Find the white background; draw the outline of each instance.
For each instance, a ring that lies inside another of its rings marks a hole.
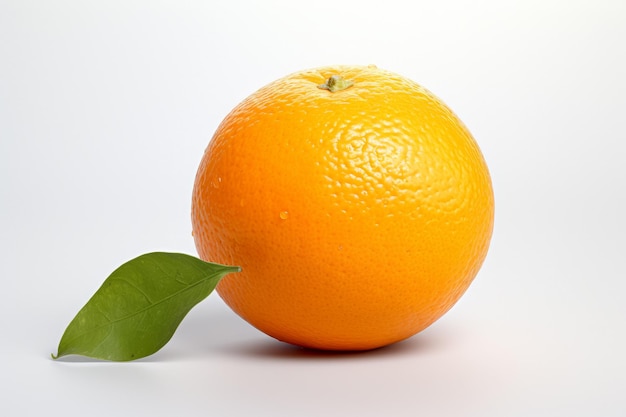
[[[626,416],[625,233],[626,1],[567,1],[314,1],[154,1],[4,0],[0,2],[0,154],[1,331],[0,416],[82,415],[101,416],[417,416]],[[476,138],[491,169],[496,195],[496,224],[491,250],[480,274],[462,300],[430,329],[400,344],[364,354],[322,354],[289,347],[264,335],[236,317],[215,294],[192,311],[165,349],[142,361],[126,363],[50,359],[67,324],[111,271],[128,259],[155,249],[195,254],[190,227],[190,195],[197,165],[214,129],[232,107],[259,87],[292,71],[329,64],[372,64],[410,77],[440,96],[464,120]]]

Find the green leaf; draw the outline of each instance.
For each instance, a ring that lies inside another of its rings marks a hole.
[[[154,252],[137,257],[124,264],[114,271],[70,323],[62,336],[55,359],[72,354],[114,361],[128,361],[138,359],[155,353],[168,342],[187,313],[213,291],[220,279],[226,274],[240,271],[239,267],[227,266],[205,262],[189,255],[174,253]]]

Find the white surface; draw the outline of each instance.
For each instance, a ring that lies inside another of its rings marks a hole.
[[[4,0],[0,4],[0,159],[2,282],[1,324],[2,358],[0,415],[183,416],[626,416],[626,367],[624,237],[626,230],[625,211],[626,1],[610,1],[335,2],[147,1],[53,1]],[[66,324],[113,269],[126,260],[154,249],[195,253],[190,232],[190,194],[196,167],[216,125],[237,102],[269,81],[301,68],[338,63],[374,64],[412,78],[443,98],[473,131],[491,168],[497,199],[496,227],[490,254],[475,283],[452,311],[429,329],[404,343],[362,355],[318,354],[286,346],[258,332],[230,312],[216,295],[209,298],[188,316],[168,346],[150,358],[129,364],[50,360]]]

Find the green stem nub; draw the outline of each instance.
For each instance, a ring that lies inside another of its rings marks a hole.
[[[325,84],[319,84],[317,88],[329,90],[331,92],[341,91],[346,89],[350,87],[354,84],[352,81],[344,79],[344,78],[338,75],[333,75],[327,80]]]

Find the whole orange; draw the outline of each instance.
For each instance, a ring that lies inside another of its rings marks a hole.
[[[446,105],[423,87],[399,75],[370,66],[333,66],[298,72],[265,86],[239,104],[221,123],[210,142],[199,167],[193,192],[192,219],[195,244],[202,260],[242,266],[242,273],[225,276],[216,289],[225,302],[246,321],[276,339],[305,347],[333,350],[366,350],[403,340],[426,328],[451,308],[469,286],[486,256],[493,227],[494,199],[489,172],[478,145],[464,125]]]

